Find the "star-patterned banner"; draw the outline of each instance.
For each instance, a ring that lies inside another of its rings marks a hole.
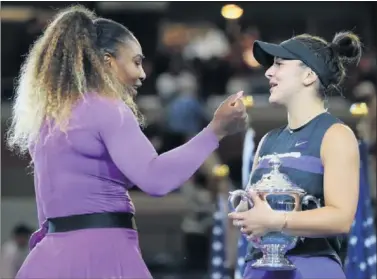
[[[373,210],[371,204],[370,189],[368,175],[368,151],[367,146],[364,142],[360,142],[359,146],[361,162],[360,175],[360,189],[358,206],[356,215],[351,230],[348,245],[347,257],[345,263],[345,271],[347,278],[364,279],[376,279],[377,272],[376,269],[376,233],[374,221]]]

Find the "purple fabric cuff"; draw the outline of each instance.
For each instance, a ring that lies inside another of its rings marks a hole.
[[[31,251],[46,235],[48,231],[48,221],[46,220],[42,225],[42,227],[38,230],[34,232],[31,236],[29,240],[29,250]]]

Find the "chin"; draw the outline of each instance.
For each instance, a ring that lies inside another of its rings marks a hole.
[[[271,94],[269,97],[269,103],[272,104],[281,104],[281,102],[280,98],[279,98],[275,95]]]
[[[271,104],[284,105],[286,100],[286,94],[285,96],[284,92],[278,91],[274,91],[276,92],[270,93],[269,99],[269,103]]]
[[[137,96],[138,95],[138,91],[136,89],[132,88],[129,90],[130,97],[131,96],[133,98]]]

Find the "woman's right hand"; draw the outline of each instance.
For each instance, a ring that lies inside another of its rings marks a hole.
[[[230,96],[224,101],[220,105],[215,112],[212,120],[209,125],[220,140],[224,137],[245,130],[248,124],[248,117],[245,106],[242,101],[243,91],[237,93]]]

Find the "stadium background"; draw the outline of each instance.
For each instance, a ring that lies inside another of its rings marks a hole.
[[[2,2],[1,13],[1,94],[2,98],[1,195],[1,243],[9,240],[13,228],[18,224],[26,224],[35,230],[37,221],[32,178],[27,168],[28,158],[19,159],[9,152],[4,144],[4,135],[10,115],[10,104],[13,96],[14,82],[28,49],[57,9],[79,3],[96,11],[98,15],[113,19],[129,27],[139,40],[146,58],[144,66],[147,74],[147,79],[140,91],[137,101],[147,117],[148,125],[145,131],[160,153],[184,142],[197,128],[205,125],[214,109],[225,96],[242,88],[252,99],[252,106],[249,110],[255,135],[256,145],[267,130],[284,124],[286,118],[284,109],[268,105],[269,89],[263,71],[252,58],[252,44],[255,39],[279,42],[301,32],[315,34],[330,40],[336,31],[352,30],[361,36],[365,46],[362,60],[359,66],[351,69],[343,93],[344,97],[331,95],[328,100],[329,110],[351,126],[362,139],[370,141],[372,130],[364,123],[369,116],[355,116],[350,113],[350,105],[357,101],[357,92],[365,90],[365,81],[376,85],[377,5],[373,2],[233,2],[242,8],[242,15],[237,19],[226,19],[232,11],[222,9],[227,2],[22,2]],[[141,245],[145,259],[155,274],[180,274],[189,248],[185,243],[185,219],[191,215],[189,191],[179,190],[163,198],[150,198],[135,188],[131,193],[137,209],[137,217],[141,240]],[[237,187],[241,187],[241,165],[243,134],[239,134],[223,140],[217,154],[223,164],[228,165],[230,170],[228,182]],[[200,172],[183,189],[193,187],[211,197],[204,214],[211,220],[217,191],[210,183],[212,173]],[[372,154],[370,192],[375,198],[375,169]],[[197,124],[177,132],[175,127],[186,120]],[[208,222],[208,236],[212,224]],[[181,95],[190,97],[181,100]],[[190,112],[181,108],[190,107]]]

